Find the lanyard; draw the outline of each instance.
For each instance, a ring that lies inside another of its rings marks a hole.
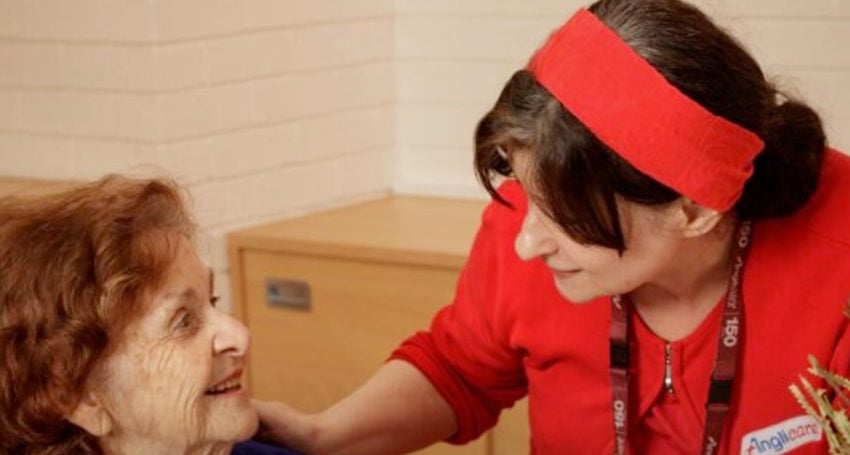
[[[739,225],[733,256],[733,270],[730,278],[723,311],[723,319],[718,340],[718,350],[712,374],[706,411],[706,417],[701,454],[706,455],[713,455],[717,453],[722,432],[724,419],[730,407],[732,389],[739,350],[739,343],[742,327],[741,321],[743,297],[741,282],[743,267],[750,242],[751,222],[745,221]],[[627,451],[628,415],[629,357],[628,337],[629,323],[629,303],[626,297],[620,295],[612,296],[612,320],[610,330],[610,371],[612,382],[615,440],[615,455],[625,455]]]

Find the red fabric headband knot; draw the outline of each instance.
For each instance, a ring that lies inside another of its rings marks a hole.
[[[712,113],[671,85],[662,75],[589,11],[581,9],[554,34],[532,58],[527,68],[543,86],[604,143],[637,169],[703,206],[720,211],[728,211],[740,197],[745,183],[753,171],[753,159],[764,147],[763,141],[754,133]]]

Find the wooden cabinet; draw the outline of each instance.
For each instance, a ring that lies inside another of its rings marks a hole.
[[[371,375],[401,341],[418,330],[427,328],[437,310],[451,301],[457,276],[464,262],[480,218],[484,202],[412,197],[393,197],[235,232],[229,238],[232,271],[234,312],[252,331],[252,351],[247,379],[253,394],[259,398],[280,400],[307,411],[317,411],[348,395]],[[524,405],[504,415],[499,427],[472,444],[458,448],[442,443],[419,453],[428,455],[459,454],[479,455],[528,453],[528,441]],[[304,303],[309,292],[309,306]]]

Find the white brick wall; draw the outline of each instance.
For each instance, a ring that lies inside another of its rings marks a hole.
[[[472,138],[477,121],[494,103],[503,85],[515,70],[521,68],[546,37],[574,11],[589,2],[574,0],[396,0],[396,45],[398,104],[397,134],[398,154],[394,178],[394,189],[401,192],[458,195],[482,195],[472,171]],[[850,152],[850,53],[850,2],[842,0],[693,0],[697,4],[740,38],[755,55],[769,75],[791,93],[801,96],[824,116],[831,143]]]
[[[377,196],[390,190],[395,135],[393,45],[393,3],[389,0],[70,0],[0,0],[0,174],[50,178],[95,178],[111,172],[172,175],[189,187],[198,219],[204,232],[203,251],[218,273],[222,289],[228,284],[224,235],[233,228]]]
[[[476,122],[495,100],[504,82],[570,13],[587,2],[567,0],[0,0],[0,174],[53,178],[95,178],[107,172],[168,173],[190,186],[199,220],[209,234],[206,250],[219,273],[226,274],[223,235],[233,228],[367,198],[388,191],[482,197],[472,171],[472,135]],[[824,114],[833,144],[850,149],[850,93],[850,2],[843,0],[695,0],[742,39],[783,86],[803,96]]]

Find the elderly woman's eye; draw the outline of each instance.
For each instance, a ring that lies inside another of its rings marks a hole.
[[[220,299],[220,296],[216,295],[214,295],[210,297],[210,304],[215,308]]]
[[[180,317],[175,326],[175,329],[179,330],[183,330],[191,328],[195,325],[194,316],[192,313],[187,311]]]

